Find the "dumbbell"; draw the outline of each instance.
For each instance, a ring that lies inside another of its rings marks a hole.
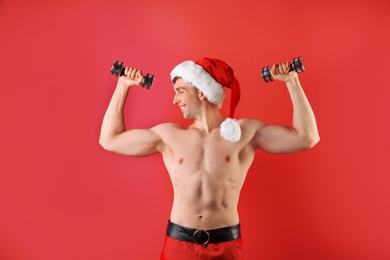
[[[127,76],[125,73],[125,69],[122,62],[119,61],[115,61],[111,69],[111,74],[114,74],[119,77],[120,76]],[[145,89],[149,89],[151,86],[153,82],[154,78],[154,76],[148,73],[147,73],[142,80],[141,85],[141,86],[147,88]]]
[[[294,71],[298,72],[296,73],[304,72],[305,70],[305,69],[302,62],[302,58],[300,57],[293,59],[290,65],[290,69],[289,72]],[[273,79],[272,76],[270,72],[271,67],[270,66],[262,68],[261,73],[261,75],[265,82],[267,82],[267,83],[274,80]]]

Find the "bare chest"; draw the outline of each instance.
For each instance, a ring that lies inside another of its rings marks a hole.
[[[245,150],[242,144],[229,142],[221,138],[218,133],[205,136],[198,134],[179,135],[168,144],[169,150],[163,155],[165,164],[170,173],[179,171],[190,172],[206,172],[214,176],[218,176],[222,173],[239,172],[243,165],[243,154]]]

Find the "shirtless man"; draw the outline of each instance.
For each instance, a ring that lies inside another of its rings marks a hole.
[[[232,95],[231,117],[239,99],[239,85],[230,67],[222,61],[205,57],[196,62],[186,61],[176,66],[171,74],[175,94],[173,103],[179,106],[185,118],[195,121],[187,128],[173,123],[163,123],[149,129],[125,129],[123,118],[123,109],[129,89],[140,84],[144,76],[139,69],[126,67],[126,76],[119,77],[117,85],[103,120],[99,142],[106,150],[129,156],[148,156],[160,152],[172,182],[174,193],[173,203],[166,237],[160,259],[211,259],[243,259],[242,242],[239,225],[240,221],[237,209],[240,192],[249,168],[254,159],[256,149],[260,149],[273,153],[291,153],[311,148],[320,140],[314,114],[301,86],[296,72],[288,72],[290,63],[275,64],[270,71],[274,79],[285,82],[293,104],[293,120],[292,127],[270,125],[255,119],[226,119],[219,110],[225,95],[223,87],[232,88]]]

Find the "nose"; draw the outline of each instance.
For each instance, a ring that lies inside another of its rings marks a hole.
[[[173,99],[173,104],[178,104],[179,100],[177,99],[177,95],[176,93]]]

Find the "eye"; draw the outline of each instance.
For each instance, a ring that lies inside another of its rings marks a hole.
[[[174,92],[177,94],[182,94],[184,91],[181,89],[179,89]]]

